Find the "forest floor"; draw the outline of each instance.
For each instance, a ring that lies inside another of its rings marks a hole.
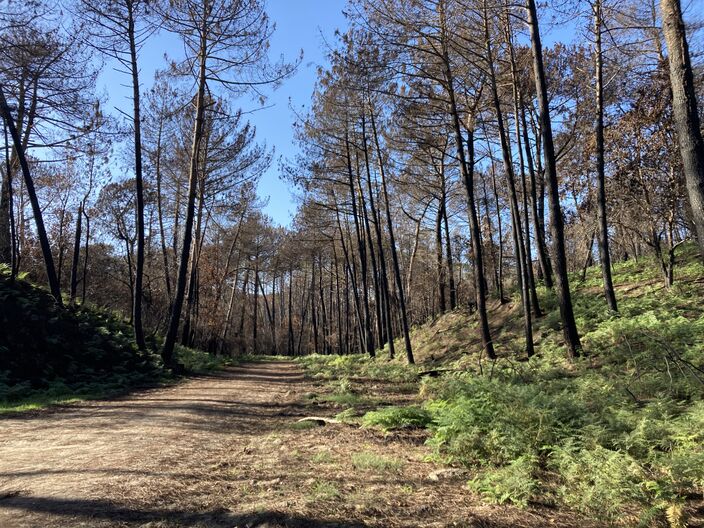
[[[334,416],[334,407],[316,402],[308,396],[321,390],[321,383],[306,378],[297,365],[282,360],[243,364],[215,374],[186,380],[178,385],[141,392],[117,399],[88,402],[0,418],[0,526],[4,528],[67,527],[268,527],[387,527],[438,526],[488,527],[591,526],[585,519],[549,508],[516,509],[510,506],[485,506],[466,488],[467,475],[461,470],[449,470],[430,461],[431,450],[424,445],[424,432],[411,430],[390,435],[341,423],[308,428],[297,421],[304,416]],[[396,390],[388,384],[371,384],[369,391],[399,405],[416,397],[408,391]]]

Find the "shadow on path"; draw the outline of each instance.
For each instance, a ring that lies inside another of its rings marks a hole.
[[[243,515],[225,510],[194,512],[175,510],[135,508],[111,502],[99,500],[73,500],[33,496],[29,497],[15,496],[0,501],[0,509],[11,509],[29,513],[74,518],[78,521],[93,520],[107,521],[124,526],[139,526],[153,522],[169,522],[181,527],[207,527],[212,528],[245,526],[249,528],[363,528],[367,525],[342,521],[328,521],[275,512],[265,512],[254,515]]]

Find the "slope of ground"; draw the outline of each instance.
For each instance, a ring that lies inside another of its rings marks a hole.
[[[141,353],[134,344],[132,328],[126,321],[114,314],[87,306],[58,306],[46,290],[20,278],[12,280],[7,267],[0,266],[0,413],[40,408],[50,404],[103,397],[120,393],[133,388],[153,385],[172,379],[172,373],[164,368],[159,355],[153,351],[159,346],[155,339],[151,337],[149,350]],[[191,372],[221,367],[222,361],[203,353],[178,347],[177,358]]]
[[[663,335],[669,331],[666,326],[671,324],[690,333],[690,339],[676,335],[673,344],[691,347],[691,339],[704,342],[704,308],[700,305],[704,294],[704,269],[693,245],[684,245],[678,252],[678,262],[675,268],[675,283],[671,289],[666,287],[654,259],[648,257],[615,264],[613,276],[620,314],[614,314],[609,311],[603,295],[600,269],[596,266],[589,268],[585,280],[575,275],[570,278],[575,314],[584,345],[588,353],[600,355],[609,354],[613,343],[603,338],[604,329],[617,331],[630,324],[630,334],[641,334],[655,338],[653,334]],[[416,362],[429,365],[436,363],[446,366],[455,360],[476,362],[481,343],[478,337],[475,316],[459,309],[413,329],[412,337]],[[520,298],[515,293],[505,305],[492,300],[489,307],[490,324],[498,355],[520,358],[524,342]],[[541,307],[545,315],[533,320],[537,354],[564,354],[559,314],[553,292],[538,288]],[[619,346],[625,346],[625,340],[630,336],[620,336]],[[698,347],[697,352],[701,353],[704,349]],[[641,345],[642,339],[636,338]]]
[[[610,313],[604,301],[598,267],[589,270],[585,280],[573,278],[575,312],[586,357],[571,362],[566,357],[555,298],[547,291],[540,291],[544,316],[535,321],[536,355],[528,361],[524,353],[520,304],[515,296],[508,304],[491,304],[490,321],[499,358],[492,362],[481,354],[475,317],[460,309],[414,329],[412,336],[418,367],[402,366],[402,357],[390,362],[381,352],[377,361],[359,355],[337,358],[314,356],[300,359],[312,379],[325,380],[324,390],[313,396],[314,401],[334,405],[341,418],[372,429],[390,432],[415,428],[433,449],[435,459],[467,470],[465,493],[491,504],[514,504],[528,509],[543,505],[622,526],[704,526],[704,311],[700,305],[704,294],[704,269],[691,245],[678,254],[674,287],[666,288],[651,258],[616,264],[614,274],[620,313]],[[394,382],[402,388],[392,399],[383,385]]]

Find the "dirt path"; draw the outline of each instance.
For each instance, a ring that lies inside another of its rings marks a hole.
[[[172,387],[148,391],[121,399],[80,404],[63,409],[0,419],[0,528],[131,527],[153,528],[194,527],[377,527],[516,526],[572,526],[570,522],[547,513],[481,505],[463,486],[468,477],[431,479],[427,477],[438,467],[427,461],[429,450],[416,435],[388,436],[341,424],[300,431],[292,426],[302,416],[335,412],[326,408],[308,409],[301,395],[316,389],[291,362],[270,362],[244,365],[213,376],[193,379]]]
[[[293,365],[285,363],[261,363],[234,368],[220,374],[192,380],[169,388],[149,391],[122,399],[86,403],[53,412],[43,412],[16,418],[0,418],[0,527],[138,525],[163,519],[189,526],[204,523],[237,525],[237,516],[221,512],[211,516],[171,510],[168,498],[173,492],[198,481],[208,469],[207,464],[218,460],[222,450],[234,443],[249,444],[253,437],[264,438],[281,423],[302,413],[295,403],[296,384],[304,378]],[[161,498],[148,509],[131,507],[132,503]]]

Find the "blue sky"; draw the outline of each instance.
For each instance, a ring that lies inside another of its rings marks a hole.
[[[268,90],[269,99],[263,109],[258,103],[248,98],[233,102],[234,107],[240,106],[248,115],[248,119],[256,127],[258,140],[275,149],[275,160],[262,178],[258,189],[260,197],[269,200],[264,212],[280,225],[288,225],[292,219],[296,206],[286,183],[279,179],[279,157],[293,159],[296,152],[293,135],[294,107],[300,113],[308,107],[317,76],[317,67],[326,63],[326,42],[334,46],[336,29],[344,29],[346,22],[342,13],[346,0],[266,0],[267,12],[272,22],[276,24],[276,30],[271,41],[271,58],[276,61],[282,54],[287,60],[296,60],[302,48],[305,56],[294,76],[288,79],[276,90]],[[164,53],[178,57],[181,45],[175,37],[160,33],[151,39],[140,52],[140,80],[144,94],[151,85],[155,71],[164,67]],[[131,114],[130,88],[125,84],[130,81],[127,75],[117,72],[108,63],[98,81],[108,94],[110,111],[116,107]]]
[[[261,180],[259,188],[260,197],[270,199],[265,211],[277,224],[288,225],[296,208],[286,183],[279,180],[278,156],[292,158],[296,151],[293,141],[293,128],[294,116],[291,105],[300,113],[303,106],[308,107],[317,76],[316,71],[317,67],[326,63],[326,42],[333,46],[335,42],[334,33],[336,29],[344,29],[346,23],[342,13],[346,0],[267,0],[267,7],[270,18],[276,23],[277,28],[271,43],[271,53],[274,58],[282,54],[287,58],[295,59],[300,49],[304,49],[304,59],[295,75],[270,95],[268,105],[274,105],[250,114],[250,120],[257,128],[258,137],[276,150],[276,160]],[[244,108],[255,108],[254,102],[242,101]]]

